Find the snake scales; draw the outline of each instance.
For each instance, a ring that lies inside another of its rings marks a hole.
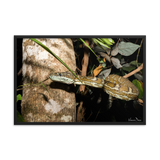
[[[134,84],[127,79],[117,75],[113,74],[112,74],[105,78],[105,80],[95,77],[83,76],[85,77],[81,76],[78,75],[78,78],[82,81],[80,81],[74,76],[73,76],[71,72],[64,72],[60,73],[52,73],[48,76],[51,80],[63,83],[70,84],[86,85],[98,88],[103,88],[105,92],[114,97],[124,100],[128,101],[130,100],[134,100],[138,98],[139,92],[136,86],[134,86]]]

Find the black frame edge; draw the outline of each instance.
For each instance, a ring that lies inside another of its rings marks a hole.
[[[146,60],[147,67],[146,65],[147,69],[147,85],[146,83],[147,87],[146,85],[147,91],[147,107],[146,105],[147,109],[147,116],[146,114],[147,118],[147,126],[149,126],[149,36],[147,33],[147,42],[146,46],[147,52],[147,57],[146,55],[147,59],[147,62]]]
[[[14,103],[13,98],[14,92],[13,79],[13,70],[14,70],[12,66],[13,66],[13,61],[12,63],[13,57],[13,52],[14,54],[13,48],[14,44],[13,43],[13,33],[11,33],[11,127],[13,127],[13,119],[14,115],[13,117],[13,111],[14,109],[12,107]],[[13,85],[13,89],[12,87]]]
[[[129,38],[141,38],[145,36],[146,36],[146,32],[15,32],[16,37],[19,38],[45,38],[43,37],[48,38],[92,38],[90,37],[99,38],[103,38],[110,36],[110,38],[125,38],[129,36],[131,37]]]
[[[17,69],[17,38],[18,37],[14,36],[14,68],[13,66],[14,72],[14,125],[17,124],[17,111],[16,113],[17,109],[17,104],[16,100],[17,90],[16,92],[17,86],[17,75],[16,77]]]

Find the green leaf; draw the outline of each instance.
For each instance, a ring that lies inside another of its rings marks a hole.
[[[110,49],[110,46],[106,44],[103,43],[95,38],[92,38],[95,44],[97,44],[97,43],[102,46],[106,47]]]
[[[136,61],[132,61],[131,60],[130,65],[136,66],[137,68],[137,65]],[[142,65],[140,64],[142,63],[138,63],[138,66]]]
[[[143,89],[141,83],[137,80],[136,79],[131,82],[137,87],[139,91],[139,96],[138,97],[140,100],[143,96]]]
[[[48,90],[45,85],[41,82],[41,84],[47,91],[48,93]]]
[[[118,46],[119,52],[121,55],[128,56],[132,55],[140,46],[141,45],[134,44],[130,42],[120,42]]]
[[[22,98],[21,94],[18,94],[17,97],[17,102],[20,100],[22,100]]]
[[[92,51],[97,58],[98,60],[98,56],[96,54],[85,41],[81,38],[79,39]]]
[[[137,68],[134,66],[124,67],[123,65],[122,69],[125,71],[131,72],[133,70]]]
[[[17,111],[17,122],[25,122],[25,121],[21,114]]]
[[[122,76],[126,75],[125,74],[124,70],[122,68],[121,71]]]
[[[106,47],[96,46],[94,49],[95,52],[104,52],[104,51],[108,53],[110,52],[110,51],[111,50]],[[110,54],[108,54],[108,55],[109,55]]]
[[[31,83],[26,83],[28,84],[20,85],[16,88],[22,87],[27,85],[31,85]]]
[[[103,42],[102,38],[97,38],[97,39],[103,43]]]
[[[111,60],[113,64],[117,69],[122,68],[121,63],[120,65],[120,60],[118,58],[112,57]]]
[[[116,43],[110,38],[100,38],[102,42],[108,45],[113,45],[113,43]]]
[[[113,39],[112,38],[108,38],[109,41],[114,44],[115,43]]]
[[[104,69],[106,67],[106,63],[103,63],[101,64]]]
[[[111,68],[107,69],[106,69],[100,72],[99,76],[103,76],[103,80],[104,79],[110,74],[111,70]]]
[[[46,89],[50,96],[51,96],[46,86],[41,82],[40,82],[42,86]]]

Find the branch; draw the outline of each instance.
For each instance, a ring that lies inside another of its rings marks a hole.
[[[143,100],[139,99],[136,101],[141,105],[143,106]]]
[[[124,76],[122,77],[127,78],[138,72],[143,69],[143,62],[138,68]]]
[[[19,76],[21,73],[22,75],[22,67],[17,74]]]
[[[88,53],[89,51],[88,47],[84,46],[84,56],[82,61],[83,61],[82,65],[82,69],[81,76],[86,76],[87,72],[88,65],[89,57]],[[83,86],[82,84],[79,89],[81,91],[79,92],[84,92],[85,88],[84,84]],[[85,41],[89,47],[89,40],[85,40]]]
[[[86,76],[87,72],[89,58],[88,51],[89,53],[89,49],[88,48],[85,44],[84,49],[84,56],[82,61],[83,61],[82,65],[82,69],[81,76]],[[82,109],[83,111],[83,101],[81,101],[79,107],[78,105],[77,116],[77,122],[81,122],[82,120],[83,118],[84,120],[84,115]],[[79,92],[84,92],[85,90],[85,85],[80,85],[79,90],[81,91]],[[85,42],[89,47],[89,40],[85,40]]]
[[[140,46],[138,50],[137,59],[136,58],[137,68],[138,66],[138,59],[140,51],[143,41],[143,38],[140,45]]]
[[[143,62],[138,68],[128,74],[122,77],[127,78],[138,72],[143,69]],[[137,102],[141,105],[143,106],[143,101],[140,99],[138,99]]]

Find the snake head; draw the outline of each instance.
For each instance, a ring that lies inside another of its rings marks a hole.
[[[55,73],[51,73],[49,76],[49,78],[53,81],[59,82],[67,84],[73,84],[74,82],[74,75],[73,77],[70,73],[66,72],[58,73],[59,72]]]

